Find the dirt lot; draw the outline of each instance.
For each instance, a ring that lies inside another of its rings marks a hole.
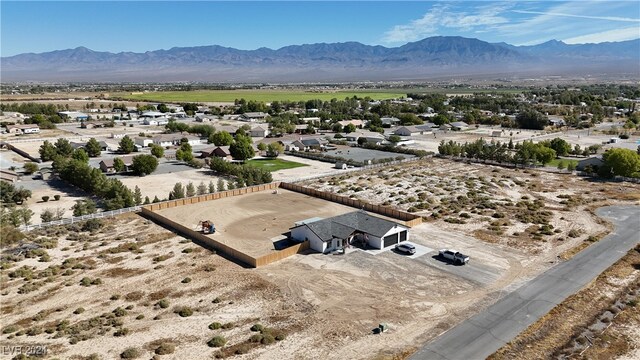
[[[169,194],[173,189],[176,183],[180,182],[185,188],[191,181],[196,188],[202,181],[207,187],[211,180],[217,187],[218,177],[211,175],[210,171],[206,169],[189,169],[189,170],[170,173],[156,174],[147,175],[143,177],[133,176],[124,176],[119,179],[125,185],[133,190],[137,185],[141,190],[143,198],[147,195],[152,201],[156,195],[160,200],[168,198]]]
[[[569,174],[556,174],[533,170],[513,170],[497,167],[435,159],[351,175],[334,176],[306,182],[307,186],[375,203],[394,207],[421,215],[440,229],[461,232],[488,242],[523,250],[532,255],[545,256],[549,261],[591,236],[607,231],[607,224],[590,213],[592,208],[603,203],[618,201],[637,203],[640,198],[640,185],[625,183],[608,183],[594,182]]]
[[[593,240],[588,237],[609,228],[590,213],[597,204],[637,201],[638,186],[624,183],[593,183],[572,176],[511,170],[435,160],[372,172],[337,176],[309,185],[379,203],[389,201],[387,205],[418,212],[431,221],[411,229],[409,240],[419,250],[415,256],[406,256],[391,250],[379,252],[353,250],[344,255],[300,254],[261,268],[249,270],[211,253],[161,227],[132,214],[109,220],[98,232],[81,231],[80,225],[42,231],[36,241],[46,248],[23,256],[3,256],[0,345],[47,344],[50,356],[73,359],[96,353],[103,359],[117,358],[126,348],[136,347],[144,358],[151,357],[160,344],[175,344],[174,352],[161,358],[185,359],[224,356],[245,359],[388,359],[402,356],[502,297],[505,293],[552,266],[558,255],[576,246]],[[318,216],[319,205],[306,205],[287,200],[281,189],[279,194],[261,194],[265,198],[247,202],[245,195],[229,199],[240,201],[218,209],[219,218],[211,218],[222,231],[239,231],[234,236],[249,232],[279,235],[282,230],[271,224],[282,216],[264,217],[265,212],[275,208],[291,213],[285,229],[295,220]],[[455,248],[471,255],[470,265],[454,267],[433,257],[439,248]],[[215,336],[222,336],[228,341],[223,348],[210,348],[206,343]],[[181,214],[189,227],[202,218],[191,208],[188,215]],[[608,278],[611,284],[629,284],[628,277],[622,273]],[[391,330],[380,335],[372,335],[372,329],[385,322]],[[261,335],[249,329],[257,322],[270,328]],[[638,329],[619,327],[626,335]],[[603,294],[614,300],[617,294],[613,291]],[[241,221],[256,214],[263,217]],[[582,306],[573,312],[584,314]],[[281,340],[270,343],[277,334]]]
[[[278,189],[277,194],[267,191],[248,194],[162,210],[158,213],[189,228],[196,229],[199,221],[204,220],[212,220],[216,227],[216,233],[210,236],[223,243],[252,256],[261,256],[275,251],[272,239],[279,239],[298,221],[314,217],[329,217],[357,210],[350,207],[282,189]]]

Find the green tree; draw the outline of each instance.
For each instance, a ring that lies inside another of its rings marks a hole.
[[[576,163],[574,161],[570,161],[567,166],[567,170],[571,172],[573,172],[576,168]]]
[[[85,149],[89,157],[97,157],[101,155],[101,147],[99,143],[95,138],[91,138],[85,145]]]
[[[556,151],[557,156],[564,156],[568,155],[571,150],[571,145],[563,139],[559,138],[553,138],[549,143],[549,147]]]
[[[390,136],[389,137],[389,141],[395,144],[401,141],[401,137],[397,135],[392,135]]]
[[[124,154],[128,154],[132,153],[135,149],[135,144],[133,140],[127,135],[126,135],[120,140],[119,145],[118,152]]]
[[[219,178],[217,184],[217,191],[225,191],[225,183],[223,179],[221,178]]]
[[[158,164],[158,159],[152,155],[144,155],[140,155],[133,157],[132,162],[131,170],[137,175],[142,176],[150,174],[154,172],[157,168]]]
[[[196,189],[192,182],[189,182],[186,187],[186,196],[188,197],[192,197],[196,195]]]
[[[89,199],[84,199],[82,200],[77,200],[73,207],[72,208],[73,212],[73,216],[80,216],[85,215],[92,214],[96,212],[96,204],[93,200]]]
[[[234,139],[232,135],[226,131],[220,131],[213,134],[209,137],[209,143],[212,143],[217,146],[228,146],[232,144]]]
[[[169,197],[170,200],[184,198],[185,196],[184,188],[182,184],[178,182],[174,186],[173,190],[170,192]]]
[[[354,124],[350,123],[343,127],[343,131],[346,133],[356,132],[356,126]]]
[[[231,154],[234,159],[244,161],[251,158],[256,154],[251,143],[251,139],[246,136],[240,135],[236,135],[236,138],[233,144],[231,144],[229,150]]]
[[[58,153],[57,152],[56,147],[47,140],[45,140],[43,144],[43,145],[40,146],[39,151],[40,157],[42,161],[50,161],[54,159]]]
[[[143,201],[142,198],[142,194],[140,189],[136,184],[134,191],[134,200],[136,205],[141,205]]]
[[[267,147],[266,152],[267,157],[277,158],[282,152],[284,152],[284,146],[278,142],[272,142],[274,143],[270,143]]]
[[[151,147],[151,154],[157,158],[162,158],[164,155],[164,148],[161,146],[156,144],[152,144]]]
[[[203,195],[207,193],[207,186],[201,181],[197,188],[197,192],[196,190],[197,195]]]
[[[37,163],[33,162],[28,162],[24,164],[24,170],[26,174],[32,174],[39,170]]]
[[[566,166],[565,162],[563,161],[559,161],[557,167],[557,169],[561,170],[565,168]]]
[[[83,149],[79,148],[73,151],[72,158],[76,160],[84,163],[88,163],[89,159],[89,157],[85,151]]]
[[[609,172],[613,175],[627,177],[640,177],[640,155],[633,150],[620,148],[615,148],[606,151],[603,155],[604,164],[601,169],[603,174]]]
[[[169,107],[166,104],[162,103],[157,106],[157,109],[159,112],[166,113],[170,111]]]
[[[180,147],[176,152],[176,159],[179,160],[187,162],[193,160],[193,154],[191,145],[187,142],[182,142],[181,146]]]
[[[64,157],[68,157],[71,156],[74,150],[72,146],[68,140],[63,138],[58,138],[55,144],[56,150],[56,152],[60,155]]]
[[[547,116],[535,110],[526,110],[519,113],[516,117],[516,121],[519,127],[525,129],[543,130],[545,126],[549,125],[549,120]]]
[[[125,171],[126,167],[125,163],[124,162],[121,158],[117,157],[116,156],[113,160],[113,167],[116,172],[121,172]]]
[[[208,185],[208,192],[210,193],[214,193],[216,190],[215,184],[214,184],[213,180],[210,180],[209,184]]]
[[[142,204],[146,205],[151,203],[151,201],[149,197],[147,196],[145,196],[144,203]]]
[[[267,145],[265,143],[259,142],[257,146],[258,150],[263,151],[265,151],[267,149]]]

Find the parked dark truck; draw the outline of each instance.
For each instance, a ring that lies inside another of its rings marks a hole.
[[[440,257],[448,260],[454,263],[455,264],[463,265],[468,263],[469,261],[469,256],[463,254],[454,250],[443,249],[439,251],[439,253]]]

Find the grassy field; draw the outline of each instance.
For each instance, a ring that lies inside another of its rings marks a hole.
[[[546,164],[546,166],[553,167],[557,167],[560,162],[563,162],[565,166],[565,168],[570,164],[568,163],[573,163],[575,167],[578,163],[578,160],[559,159],[553,159],[550,163]]]
[[[347,97],[352,97],[355,95],[362,98],[368,96],[375,100],[389,99],[402,97],[406,97],[406,93],[399,90],[395,92],[357,91],[317,92],[298,90],[199,90],[195,91],[168,91],[152,92],[140,94],[120,93],[111,94],[111,98],[121,98],[129,100],[133,100],[165,102],[233,102],[237,99],[242,99],[266,102],[290,100],[291,101],[303,101],[315,99],[326,100],[330,100],[334,98],[341,100]]]
[[[277,159],[256,159],[248,160],[247,163],[251,165],[271,171],[271,172],[286,169],[294,168],[298,167],[307,166],[306,164],[283,160],[275,158]]]

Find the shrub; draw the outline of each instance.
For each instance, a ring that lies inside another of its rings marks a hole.
[[[195,250],[192,248],[185,248],[187,249],[183,249],[182,252],[183,253],[187,254],[192,252]]]
[[[122,297],[118,294],[115,294],[111,296],[110,299],[110,300],[114,301],[117,300],[118,300]]]
[[[111,312],[117,317],[121,317],[126,315],[127,314],[126,310],[120,307],[118,307]]]
[[[142,314],[138,315],[138,317],[137,315],[136,320],[140,320],[144,319],[145,316]]]
[[[210,324],[209,324],[208,328],[212,330],[220,329],[222,326],[222,324],[218,322],[214,322]]]
[[[187,307],[177,307],[174,312],[178,314],[181,317],[188,317],[192,315],[193,314],[193,310],[191,308]]]
[[[210,347],[221,347],[225,345],[226,344],[226,340],[224,337],[220,336],[215,336],[207,342],[207,345]]]
[[[284,340],[286,337],[287,336],[283,333],[278,333],[280,334],[276,335],[275,340],[280,341]]]
[[[170,343],[163,343],[154,350],[155,354],[162,355],[170,354],[174,353],[175,349],[175,345],[174,345]]]
[[[55,195],[54,196],[54,200],[56,201],[60,200],[61,196],[57,194]]]
[[[141,354],[140,350],[136,348],[132,347],[130,348],[128,348],[121,353],[120,356],[121,359],[133,359],[138,358]]]
[[[80,314],[84,312],[85,310],[84,308],[80,307],[76,309],[76,311],[75,309],[73,313],[76,314]]]
[[[86,221],[85,221],[81,228],[82,231],[86,231],[88,232],[97,230],[101,228],[103,224],[101,220],[99,219],[90,219]]]
[[[275,342],[275,338],[270,334],[266,333],[262,335],[261,345],[262,344],[268,345]]]
[[[161,299],[155,304],[160,307],[164,309],[169,307],[169,301],[166,299]]]
[[[249,341],[255,343],[260,343],[262,341],[263,337],[261,334],[255,334],[250,337]]]
[[[12,333],[18,331],[18,327],[14,325],[10,325],[5,327],[4,327],[2,331],[3,334],[7,334]]]
[[[216,297],[212,302],[212,303],[216,303],[216,304],[221,302],[221,299],[218,297]]]
[[[264,326],[260,324],[254,324],[250,329],[251,331],[258,332],[262,332],[264,330]]]
[[[234,323],[230,322],[223,324],[222,327],[224,329],[230,329],[234,327]]]
[[[124,336],[128,335],[129,331],[129,329],[125,328],[121,328],[114,332],[113,336],[118,337]]]
[[[50,198],[49,196],[42,196],[43,203],[44,202],[48,202]]]
[[[181,282],[184,283],[188,283],[192,281],[193,280],[189,277],[184,278]]]

